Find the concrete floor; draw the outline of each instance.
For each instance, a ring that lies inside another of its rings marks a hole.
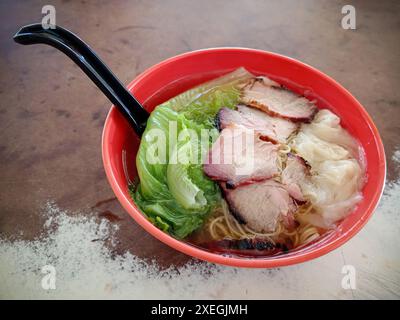
[[[396,1],[351,1],[357,11],[357,30],[345,30],[341,28],[341,9],[348,1],[182,1],[53,1],[57,14],[57,23],[77,33],[93,47],[123,82],[127,83],[145,69],[164,59],[183,52],[207,47],[226,46],[241,46],[274,51],[303,61],[321,70],[341,83],[362,103],[374,120],[382,136],[388,161],[388,182],[399,180],[399,163],[391,158],[399,148],[400,120],[400,3]],[[0,117],[1,138],[0,145],[0,232],[2,237],[11,238],[23,232],[22,238],[29,240],[40,234],[45,220],[39,213],[44,203],[50,199],[71,212],[84,211],[96,216],[109,218],[112,223],[118,224],[116,253],[128,251],[141,258],[154,259],[163,267],[184,265],[190,258],[169,248],[148,234],[127,215],[116,200],[106,179],[102,164],[100,147],[102,128],[110,103],[71,61],[55,49],[40,45],[28,47],[19,46],[12,41],[12,36],[21,25],[41,21],[41,9],[48,1],[1,1],[0,6]],[[384,249],[380,259],[390,258],[389,266],[393,297],[399,297],[399,256],[385,257]],[[361,236],[347,243],[347,260],[365,244]],[[385,286],[375,285],[372,297],[386,296]],[[378,228],[384,220],[373,219],[368,223]],[[389,243],[399,239],[383,239]]]

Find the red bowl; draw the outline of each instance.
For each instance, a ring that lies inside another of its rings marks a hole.
[[[330,109],[340,117],[342,124],[361,144],[365,151],[367,182],[363,189],[363,199],[351,214],[340,223],[338,228],[322,237],[319,241],[288,253],[272,257],[246,258],[217,254],[176,239],[156,227],[142,214],[129,195],[127,185],[127,176],[132,180],[136,175],[135,160],[140,140],[114,106],[110,110],[104,126],[102,144],[102,153],[105,170],[110,184],[118,199],[127,212],[147,231],[161,241],[177,250],[194,257],[215,263],[240,267],[257,267],[268,268],[289,265],[313,259],[327,253],[343,244],[356,234],[365,224],[374,212],[383,190],[386,172],[386,165],[383,145],[377,129],[372,120],[360,103],[345,89],[331,78],[312,67],[293,59],[277,54],[259,50],[240,48],[214,48],[185,53],[166,60],[148,69],[131,82],[128,88],[149,112],[156,106],[174,96],[194,86],[243,66],[252,73],[266,75],[310,99],[316,99],[318,107]]]

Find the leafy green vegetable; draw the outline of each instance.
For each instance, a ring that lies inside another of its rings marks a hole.
[[[210,211],[219,203],[220,195],[218,186],[203,173],[201,161],[218,133],[214,126],[214,118],[219,109],[223,106],[233,108],[238,102],[240,92],[237,88],[239,84],[251,77],[249,73],[243,69],[239,69],[227,75],[187,91],[159,106],[152,112],[148,120],[145,132],[143,134],[136,161],[140,182],[133,195],[134,200],[151,222],[159,228],[179,238],[183,238],[201,226]],[[209,135],[204,145],[202,133],[204,129],[208,129]]]
[[[253,76],[243,68],[239,68],[239,69],[187,91],[171,99],[162,105],[167,106],[176,111],[185,115],[187,119],[192,120],[199,124],[203,125],[208,128],[212,128],[215,127],[215,117],[220,108],[223,107],[234,108],[237,104],[240,95],[240,91],[238,87]]]
[[[194,183],[192,181],[189,175],[189,169],[192,165],[189,163],[169,163],[167,170],[167,179],[170,192],[177,202],[185,209],[200,209],[207,204],[207,201],[202,190]],[[181,154],[187,154],[190,158],[192,145],[190,143],[178,143],[173,150],[174,155],[177,159],[181,159],[184,156]]]

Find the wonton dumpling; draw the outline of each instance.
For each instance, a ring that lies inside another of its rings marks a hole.
[[[335,222],[339,221],[344,218],[345,218],[348,213],[362,198],[361,192],[358,192],[351,197],[343,201],[317,208],[317,209],[321,210],[316,213],[308,214],[303,216],[299,216],[299,220],[304,223],[309,223],[315,226],[320,227],[325,229],[333,226]]]
[[[316,214],[307,215],[304,219],[311,224],[326,228],[345,217],[348,212],[361,198],[360,190],[363,182],[363,170],[358,162],[353,156],[357,154],[358,146],[356,142],[344,129],[340,127],[340,119],[328,110],[322,110],[317,113],[312,123],[303,125],[299,133],[293,141],[292,146],[300,156],[304,158],[312,166],[312,175],[309,180],[305,181],[301,186],[304,196],[310,200],[316,210]]]
[[[340,122],[340,118],[336,115],[327,109],[323,109],[318,112],[315,117],[311,124],[304,126],[304,133],[311,131],[313,135],[323,140],[340,146],[346,149],[351,152],[353,157],[357,157],[358,155],[359,145],[355,140],[346,130],[341,127]]]
[[[326,160],[338,160],[349,159],[351,156],[350,152],[338,145],[322,140],[313,134],[311,130],[303,130],[303,127],[294,140],[292,146],[296,152],[308,162],[314,170],[314,166],[318,166],[319,163]]]
[[[305,185],[302,192],[314,201],[312,202],[317,205],[320,203],[333,203],[338,201],[342,201],[350,197],[359,190],[361,177],[361,169],[358,163],[355,159],[349,159],[347,160],[340,160],[336,161],[332,160],[328,160],[321,162],[315,171],[315,174],[310,178],[311,183],[309,186]]]
[[[328,160],[321,162],[317,169],[315,174],[306,183],[301,186],[305,197],[311,200],[316,210],[323,219],[324,223],[317,223],[322,227],[329,227],[335,222],[345,217],[348,212],[361,198],[359,191],[362,178],[362,171],[358,163],[355,159],[350,159],[346,160]]]

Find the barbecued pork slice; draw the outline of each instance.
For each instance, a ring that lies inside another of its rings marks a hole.
[[[273,130],[276,135],[276,141],[282,143],[286,143],[290,135],[298,129],[298,124],[292,122],[282,118],[269,116],[268,114],[260,110],[243,105],[238,105],[238,111],[245,117],[253,122],[257,121],[257,119],[261,119],[260,121],[271,124]]]
[[[294,123],[285,119],[270,116],[265,112],[243,105],[238,105],[236,111],[228,108],[221,108],[217,115],[217,124],[220,130],[232,125],[232,124],[241,125],[249,129],[255,130],[263,139],[277,143],[286,143],[289,136],[299,127]]]
[[[310,168],[304,159],[297,155],[290,153],[289,152],[288,156],[285,169],[283,170],[281,178],[282,178],[282,184],[285,186],[291,197],[301,202],[307,201],[305,200],[301,187],[305,182],[306,184],[310,176]]]
[[[289,229],[293,229],[295,225],[293,214],[297,208],[293,200],[284,186],[276,181],[271,179],[261,182],[240,186],[234,189],[228,189],[222,184],[220,184],[231,212],[239,222],[245,223],[248,227],[257,232],[275,232],[279,221],[283,221],[284,225]]]
[[[241,126],[231,126],[222,130],[220,135],[209,151],[203,167],[205,174],[213,180],[226,182],[228,188],[234,188],[242,184],[268,179],[279,174],[278,163],[278,146],[269,142],[261,140],[258,134]]]
[[[273,116],[278,116],[282,118],[297,122],[298,121],[310,121],[313,117],[317,110],[316,105],[304,97],[299,96],[293,92],[281,86],[275,82],[265,77],[259,77],[252,80],[243,88],[243,93],[241,99],[242,103],[246,104],[259,109]]]

